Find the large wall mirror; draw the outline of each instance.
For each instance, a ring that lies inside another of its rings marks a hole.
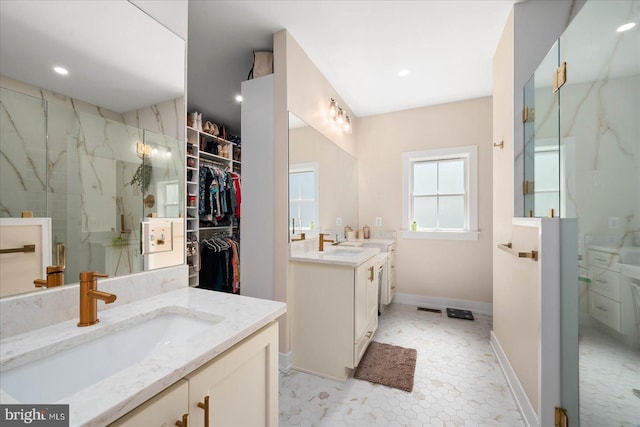
[[[79,271],[97,271],[117,277],[148,269],[184,263],[184,240],[173,240],[174,257],[163,256],[163,262],[154,262],[140,252],[140,221],[167,221],[180,238],[184,225],[185,41],[129,1],[90,2],[70,1],[0,2],[0,218],[6,223],[18,223],[23,211],[32,211],[34,218],[48,218],[51,239],[45,251],[52,264],[65,262],[64,283],[77,283]],[[15,275],[0,280],[0,297],[9,295],[3,289],[8,281],[23,280],[27,284],[11,294],[39,290],[32,284],[35,278],[45,278],[38,272],[28,272],[22,280]],[[11,263],[31,254],[0,254],[0,263]]]
[[[305,233],[307,237],[312,237],[320,232],[333,234],[342,231],[343,226],[349,225],[357,229],[358,203],[358,177],[357,160],[352,156],[293,114],[289,114],[289,235]],[[340,225],[336,225],[336,218],[339,218]]]

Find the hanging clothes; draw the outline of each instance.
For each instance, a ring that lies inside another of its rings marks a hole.
[[[232,293],[239,293],[240,289],[239,262],[239,245],[237,241],[231,238],[225,237],[214,237],[200,240],[201,256],[201,265],[199,281],[199,288]]]
[[[234,223],[234,217],[239,219],[240,209],[240,176],[235,173],[231,173],[220,167],[205,164],[200,166],[199,175],[199,217],[204,226],[219,226],[230,225]]]

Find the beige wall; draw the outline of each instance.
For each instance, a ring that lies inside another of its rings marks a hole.
[[[397,274],[398,292],[423,296],[475,301],[491,303],[492,299],[492,193],[491,189],[492,149],[492,98],[487,97],[373,116],[359,119],[358,128],[357,151],[359,174],[359,226],[374,225],[375,217],[383,217],[383,229],[401,231],[402,225],[402,153],[409,151],[472,145],[478,145],[479,239],[475,241],[460,241],[403,239],[399,235],[397,243]]]
[[[274,230],[274,298],[279,301],[287,302],[290,289],[290,281],[288,277],[289,258],[288,235],[288,112],[290,111],[348,153],[355,155],[355,150],[358,121],[346,104],[289,33],[285,30],[274,34],[274,178],[275,197],[274,206],[275,211]],[[330,125],[328,117],[328,106],[331,97],[350,115],[353,130],[351,134],[345,134]],[[285,354],[290,351],[290,336],[287,324],[290,320],[286,315],[279,318],[279,352]]]
[[[522,178],[522,163],[523,129],[521,115],[523,104],[523,87],[557,38],[584,4],[584,0],[574,0],[563,2],[551,2],[531,1],[515,4],[508,18],[494,55],[493,138],[496,142],[504,141],[504,149],[493,149],[493,331],[529,399],[529,403],[537,410],[538,400],[538,370],[540,337],[538,333],[540,317],[533,314],[541,311],[539,298],[534,295],[538,289],[539,273],[530,266],[505,262],[512,257],[499,251],[496,246],[501,243],[513,242],[515,247],[533,236],[524,237],[512,224],[514,215],[522,215],[523,209],[521,191],[517,194]],[[523,293],[521,284],[530,284],[526,288],[528,293]]]

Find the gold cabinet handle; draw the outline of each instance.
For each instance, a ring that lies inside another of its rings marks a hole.
[[[204,425],[205,427],[209,427],[210,413],[210,396],[205,396],[204,399],[204,403],[202,402],[198,402],[197,406],[202,409],[204,410]]]
[[[606,312],[608,310],[604,307],[596,305],[595,308],[596,308],[602,311]]]
[[[369,267],[369,274],[370,272],[369,278],[368,280],[372,282],[374,281],[374,266],[370,266],[372,267]]]
[[[183,413],[182,420],[175,421],[175,425],[179,427],[188,427],[188,419],[189,415],[185,413],[184,415]]]
[[[366,338],[369,339],[372,337],[373,333],[373,331],[368,331],[366,334]]]
[[[595,281],[602,284],[607,284],[607,281],[605,280],[600,279],[596,279]]]

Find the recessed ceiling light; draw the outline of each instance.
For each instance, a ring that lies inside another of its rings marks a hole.
[[[409,75],[409,70],[405,69],[403,69],[399,71],[398,74],[399,77],[407,77],[405,76]]]
[[[242,102],[243,98],[242,95],[239,94],[235,96],[235,100],[238,102]]]
[[[616,31],[619,32],[624,32],[629,30],[635,27],[637,23],[633,22],[628,22],[630,23],[627,23],[618,27]]]
[[[68,70],[65,68],[59,66],[55,66],[53,69],[55,72],[61,75],[68,75]]]

